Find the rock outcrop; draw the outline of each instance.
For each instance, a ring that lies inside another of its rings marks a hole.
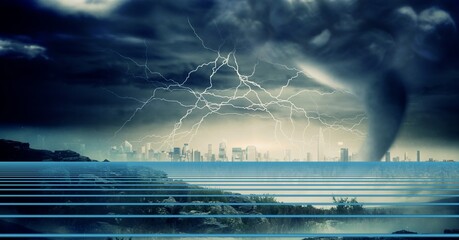
[[[76,152],[69,150],[63,150],[55,151],[31,149],[29,143],[25,143],[16,141],[0,139],[0,161],[23,162],[51,161],[78,162],[87,162],[96,161],[84,156],[82,156]]]

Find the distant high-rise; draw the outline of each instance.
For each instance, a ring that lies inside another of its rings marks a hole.
[[[146,146],[145,158],[146,160],[150,160],[151,156],[150,157],[151,143],[146,143],[145,148]]]
[[[165,161],[169,159],[167,158],[168,156],[167,152],[163,151],[161,151],[160,155],[159,153],[159,158],[156,160],[161,161]]]
[[[420,162],[421,154],[420,155],[420,150],[417,150],[417,162]]]
[[[242,157],[243,151],[242,153],[242,148],[238,147],[234,148],[232,148],[232,161],[242,161],[243,159],[243,155]]]
[[[227,160],[226,149],[226,144],[225,142],[221,142],[219,145],[219,149],[218,160],[223,161],[227,161],[228,159]]]
[[[126,140],[125,140],[122,145],[123,152],[125,153],[129,153],[133,152],[133,147],[131,143],[130,143]]]
[[[181,160],[184,161],[190,161],[191,159],[191,152],[189,146],[189,144],[188,143],[184,143],[183,148],[182,146]]]
[[[196,162],[201,162],[201,152],[196,150],[193,152],[193,161]]]
[[[391,156],[389,151],[387,151],[385,155],[385,160],[386,162],[390,162],[391,160]]]
[[[341,148],[340,151],[340,161],[343,162],[348,162],[349,160],[349,155],[348,148]]]
[[[247,146],[246,151],[246,159],[249,161],[257,161],[257,154],[256,147],[254,146]]]
[[[307,156],[306,159],[308,162],[312,160],[311,157],[311,153],[309,152],[307,152]]]
[[[212,154],[213,156],[212,151],[212,144],[208,144],[207,159],[207,161],[210,161],[208,162],[212,161]]]
[[[158,160],[155,156],[155,151],[153,149],[149,149],[151,150],[148,150],[148,160]]]
[[[147,159],[147,155],[146,146],[141,146],[141,152],[140,150],[141,155],[140,156],[141,160],[145,160]]]
[[[269,151],[266,151],[263,155],[263,160],[266,161],[270,161],[270,155]]]
[[[173,148],[172,157],[172,161],[177,162],[179,162],[181,159],[181,149],[179,147],[175,147]]]

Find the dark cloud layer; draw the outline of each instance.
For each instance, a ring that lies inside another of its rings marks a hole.
[[[126,1],[111,11],[98,15],[81,12],[69,13],[43,5],[38,1],[1,1],[0,6],[0,101],[2,111],[0,124],[54,127],[116,127],[129,117],[130,111],[140,104],[134,101],[122,101],[105,90],[115,88],[120,95],[128,95],[132,89],[138,89],[140,97],[147,97],[150,89],[167,84],[167,78],[181,82],[200,63],[213,60],[215,54],[204,49],[189,25],[188,20],[208,46],[214,49],[220,48],[227,52],[236,48],[239,59],[251,64],[241,64],[241,71],[249,72],[257,57],[298,67],[299,63],[308,60],[323,66],[324,70],[343,77],[342,84],[354,88],[358,95],[373,95],[359,90],[362,85],[379,85],[378,79],[391,74],[392,69],[398,69],[397,78],[404,79],[392,87],[406,88],[407,92],[387,89],[377,94],[398,94],[394,98],[406,98],[415,105],[414,117],[409,118],[415,122],[417,136],[443,137],[455,141],[459,141],[459,128],[455,123],[459,117],[458,72],[459,66],[457,41],[458,5],[455,0],[443,1],[424,0],[407,2],[397,1],[169,1]],[[268,88],[275,88],[283,85],[292,72],[278,72],[273,67],[259,65],[262,71],[254,78]],[[208,75],[212,68],[205,68],[191,77],[185,86],[200,89],[208,87]],[[214,87],[221,89],[234,87],[230,79],[236,76],[230,71],[222,71]],[[175,117],[174,109],[160,109],[164,113],[160,118],[150,114],[142,120],[149,123],[170,121],[166,116]],[[291,85],[300,88],[325,88],[311,81],[296,81]],[[133,63],[143,64],[147,55],[149,68],[163,74],[165,79],[156,74],[145,74],[144,69]]]

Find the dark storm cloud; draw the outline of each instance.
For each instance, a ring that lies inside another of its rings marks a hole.
[[[7,39],[0,39],[0,56],[4,56],[21,58],[23,57],[31,59],[31,58],[40,57],[47,58],[45,54],[46,50],[44,47],[38,45],[30,44],[26,44],[21,42],[9,40]]]
[[[429,79],[449,68],[456,68],[458,64],[457,58],[458,48],[455,43],[457,39],[457,31],[454,15],[455,7],[452,1],[421,1],[408,4],[395,1],[273,1],[267,4],[249,0],[232,3],[222,0],[220,11],[216,18],[217,25],[225,27],[240,37],[242,43],[258,50],[260,55],[271,60],[298,66],[310,74],[314,78],[332,87],[348,89],[353,92],[365,102],[369,120],[368,136],[360,158],[376,160],[380,159],[396,137],[404,116],[409,95],[418,93],[419,89],[430,85]]]
[[[431,104],[423,104],[415,110],[422,116],[435,108],[436,128],[439,132],[451,132],[449,128],[456,128],[451,107],[457,100],[457,74],[443,74],[459,67],[457,40],[458,5],[453,1],[326,1],[119,1],[117,5],[108,5],[100,10],[86,6],[71,10],[65,5],[51,6],[40,1],[1,1],[0,6],[0,26],[1,100],[4,111],[0,120],[4,124],[20,124],[36,126],[71,126],[116,125],[126,120],[130,109],[138,108],[138,103],[120,100],[103,89],[112,89],[122,96],[132,94],[132,89],[138,89],[140,98],[147,99],[149,90],[167,84],[169,78],[181,83],[190,71],[201,63],[215,59],[215,54],[204,49],[188,24],[188,20],[208,46],[214,49],[220,48],[225,52],[235,49],[240,60],[241,72],[250,73],[252,66],[259,59],[300,67],[299,63],[307,62],[311,65],[321,65],[324,72],[343,77],[337,86],[350,86],[371,103],[376,95],[381,99],[374,100],[402,106],[400,110],[392,108],[396,115],[403,115],[403,98],[431,99],[428,96],[452,94],[444,98],[438,98]],[[277,67],[262,61],[254,80],[270,90],[285,85],[285,80],[295,75],[295,71],[282,71]],[[203,89],[209,85],[208,74],[211,68],[204,68],[192,76],[185,86],[194,89]],[[234,72],[223,68],[215,82],[215,88],[222,89],[234,87]],[[290,83],[295,88],[329,88],[311,80],[314,76],[302,76]],[[159,109],[151,108],[150,112],[163,111],[161,117],[146,113],[139,121],[171,121],[163,116],[174,116],[174,108]],[[166,80],[157,74],[147,73],[135,64],[143,64],[147,57],[149,69],[162,73]],[[388,110],[375,103],[375,111]],[[363,91],[385,85],[376,92]],[[391,78],[387,84],[377,79]],[[459,134],[450,137],[459,139]],[[427,90],[435,88],[435,93]],[[391,103],[390,99],[400,100]]]

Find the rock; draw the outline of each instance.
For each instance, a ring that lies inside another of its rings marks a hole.
[[[81,155],[73,151],[68,150],[64,150],[52,152],[53,151],[43,150],[31,149],[29,144],[16,141],[0,139],[0,151],[1,155],[0,157],[0,161],[25,161],[29,162],[34,161],[64,161],[85,162],[94,161],[87,157]]]
[[[191,219],[187,218],[180,218],[181,228],[185,231],[190,232],[191,229],[192,232],[207,233],[236,233],[241,232],[243,225],[241,218],[215,218],[211,217],[207,218],[195,218]],[[184,207],[180,213],[180,215],[239,215],[244,214],[237,211],[231,206],[223,205],[219,205],[220,202],[211,201],[214,205],[206,206],[208,205],[202,206],[196,205]],[[192,203],[203,203],[200,201],[195,201]]]
[[[405,230],[398,230],[400,231],[396,231],[391,234],[417,234],[417,232],[413,232]]]
[[[254,212],[250,214],[253,215],[260,215],[260,217],[258,218],[243,218],[243,222],[244,226],[248,226],[250,228],[245,231],[249,231],[251,233],[262,233],[269,229],[270,224],[268,219],[261,216],[263,214]]]
[[[173,214],[177,213],[180,209],[180,206],[172,205],[167,205],[163,206],[164,210],[166,213],[167,214]],[[161,203],[177,203],[177,202],[174,197],[170,197],[161,201],[163,202]]]
[[[444,232],[446,234],[459,234],[459,229],[445,229]]]
[[[256,210],[256,205],[233,205],[232,207],[238,211],[240,211],[246,213],[252,212]],[[255,202],[251,200],[247,197],[243,197],[241,196],[235,197],[233,196],[229,198],[229,202],[234,203],[243,203],[248,204],[246,203],[251,203],[255,204]]]

